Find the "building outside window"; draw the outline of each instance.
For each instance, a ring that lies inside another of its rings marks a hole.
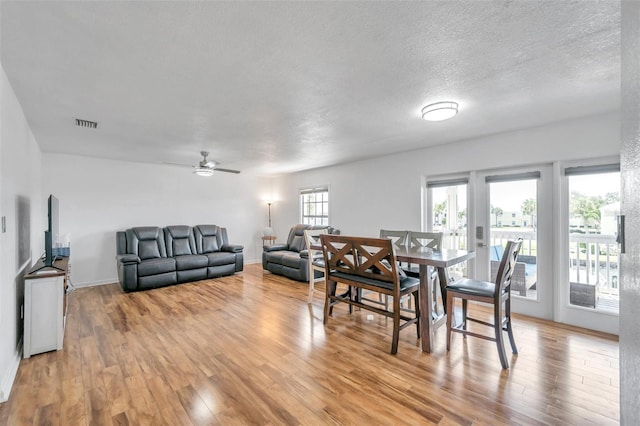
[[[302,189],[300,192],[301,216],[301,223],[311,225],[320,225],[329,226],[329,188],[325,186],[321,187]]]

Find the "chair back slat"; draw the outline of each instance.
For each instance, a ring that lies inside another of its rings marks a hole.
[[[326,265],[330,270],[389,282],[393,282],[397,277],[395,257],[391,240],[385,239],[354,237],[327,234],[320,236]]]
[[[403,247],[407,245],[408,239],[409,231],[399,230],[389,230],[381,229],[379,235],[380,239],[390,239],[395,247]]]
[[[506,292],[510,292],[511,281],[517,260],[518,255],[522,244],[522,240],[521,238],[517,240],[509,240],[503,254],[496,277],[495,297],[499,297]]]
[[[325,227],[324,229],[306,229],[304,232],[304,236],[307,250],[310,250],[311,245],[320,245],[320,235],[329,233]]]
[[[410,231],[409,234],[409,248],[419,247],[417,248],[426,247],[431,248],[435,251],[439,251],[441,249],[443,234],[442,232],[422,232]]]

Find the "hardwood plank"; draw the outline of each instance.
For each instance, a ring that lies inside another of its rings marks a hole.
[[[433,354],[423,353],[413,331],[401,332],[398,355],[389,355],[392,323],[381,315],[367,320],[368,312],[356,310],[350,315],[346,306],[337,306],[327,326],[322,325],[322,299],[317,291],[312,306],[307,306],[308,285],[263,272],[260,265],[247,265],[243,274],[135,293],[123,293],[117,284],[76,290],[70,295],[64,350],[34,356],[21,362],[9,400],[0,406],[0,424],[15,425],[50,424],[179,425],[212,424],[397,424],[482,425],[617,424],[619,420],[619,377],[617,337],[518,315],[513,316],[518,355],[507,354],[512,368],[502,371],[494,343],[455,335],[450,353],[445,350],[445,329],[436,331]],[[474,304],[470,309],[474,316],[489,319],[490,312]]]

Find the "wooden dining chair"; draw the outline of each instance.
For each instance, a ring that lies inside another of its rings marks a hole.
[[[401,230],[391,230],[381,229],[379,235],[380,238],[385,239],[391,239],[393,246],[406,246],[408,241],[409,231]]]
[[[391,239],[393,247],[404,247],[407,245],[409,236],[409,231],[403,230],[393,230],[381,229],[379,233],[379,238],[384,239]],[[389,296],[380,294],[378,295],[380,303],[384,303],[385,309],[388,309],[389,305]],[[410,309],[412,299],[408,298],[408,309]],[[404,271],[403,265],[399,262],[399,267]]]
[[[408,236],[408,248],[429,248],[435,251],[440,251],[442,246],[443,232],[425,232],[409,231]],[[419,265],[408,264],[407,266],[402,268],[408,276],[419,277]]]
[[[315,283],[320,281],[324,282],[325,280],[324,274],[325,270],[324,260],[322,256],[322,250],[320,240],[320,235],[327,234],[327,228],[323,229],[308,229],[304,231],[304,236],[306,247],[308,254],[309,281],[308,298],[308,304],[312,304]],[[322,275],[316,278],[316,271],[320,271]]]
[[[427,232],[409,231],[407,239],[407,244],[409,248],[429,248],[435,251],[441,251],[443,232]],[[418,278],[420,269],[419,265],[408,263],[402,266],[407,276]],[[437,304],[437,291],[439,284],[438,274],[434,267],[432,271],[430,271],[433,284],[433,298],[434,304]],[[445,304],[444,287],[440,284],[443,305]]]
[[[513,334],[511,317],[510,296],[511,280],[520,248],[522,243],[522,238],[516,241],[512,240],[507,242],[506,248],[502,257],[496,278],[495,283],[470,279],[462,279],[446,286],[447,318],[446,322],[447,332],[447,351],[450,350],[452,331],[462,334],[496,342],[498,353],[503,369],[509,369],[509,364],[506,355],[502,331],[507,331],[513,353],[518,354]],[[467,316],[467,305],[469,300],[491,304],[493,308],[493,323],[487,322]],[[494,337],[469,331],[466,326],[469,321],[492,327],[494,331]],[[454,304],[456,298],[462,299],[462,321],[458,326],[453,326]]]

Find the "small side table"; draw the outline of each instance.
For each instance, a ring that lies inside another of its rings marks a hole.
[[[272,235],[270,236],[264,236],[262,237],[263,245],[273,245],[276,239],[276,236]]]

